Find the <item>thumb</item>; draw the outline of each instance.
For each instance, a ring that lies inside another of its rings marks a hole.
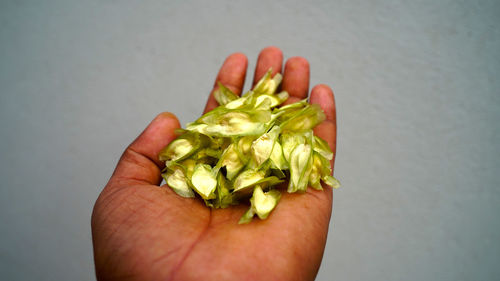
[[[165,112],[155,117],[145,130],[129,145],[121,157],[113,174],[107,186],[121,186],[129,184],[138,184],[159,185],[161,182],[161,169],[165,166],[158,158],[159,152],[173,140],[175,139],[175,130],[181,127],[175,115],[171,113]]]

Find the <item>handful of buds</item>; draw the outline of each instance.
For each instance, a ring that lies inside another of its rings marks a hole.
[[[308,186],[322,191],[321,181],[334,188],[339,188],[339,183],[332,175],[330,164],[333,154],[327,142],[314,135],[312,129],[326,118],[319,105],[310,105],[306,100],[280,107],[277,107],[288,99],[288,92],[275,93],[283,77],[279,73],[272,77],[270,70],[252,89],[239,98],[221,83],[214,94],[219,106],[178,131],[178,137],[160,152],[159,157],[167,165],[161,174],[168,185],[179,195],[185,197],[201,197],[207,206],[214,208],[225,208],[249,199],[251,206],[238,223],[249,223],[255,214],[261,219],[266,219],[279,201],[281,194],[276,188],[279,183],[288,181],[287,193],[305,192]]]

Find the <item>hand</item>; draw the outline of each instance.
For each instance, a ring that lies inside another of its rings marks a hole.
[[[323,192],[310,189],[304,194],[290,194],[283,192],[279,204],[266,220],[255,219],[247,225],[239,225],[238,220],[247,209],[247,205],[235,206],[224,209],[209,209],[198,199],[181,198],[166,186],[160,187],[163,164],[158,159],[158,152],[175,138],[174,130],[180,127],[177,118],[169,113],[162,113],[155,118],[144,131],[124,152],[111,178],[96,202],[92,216],[92,230],[96,272],[98,280],[313,280],[319,269],[326,241],[332,205],[332,190],[326,185]],[[284,69],[282,88],[290,93],[288,104],[308,97],[309,79],[309,63],[302,57],[293,57],[288,60]],[[328,118],[315,128],[315,134],[326,140],[335,153],[336,133],[335,107],[333,94],[329,86],[319,85],[312,89],[309,102],[319,104]],[[216,79],[236,93],[241,94],[247,67],[247,58],[242,54],[237,53],[229,56],[222,66]],[[281,71],[283,58],[280,49],[269,46],[260,52],[254,76],[254,83],[260,79],[271,66],[275,74]],[[204,112],[210,111],[218,105],[211,94]]]

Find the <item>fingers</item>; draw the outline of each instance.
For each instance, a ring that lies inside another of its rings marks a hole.
[[[314,87],[311,92],[310,103],[320,105],[326,116],[326,120],[322,122],[322,123],[315,127],[314,131],[315,135],[320,137],[329,143],[330,147],[334,154],[331,164],[333,169],[335,157],[336,145],[336,111],[334,97],[332,90],[326,85],[321,84]]]
[[[204,113],[205,113],[213,109],[219,105],[213,96],[213,92],[218,89],[218,82],[219,82],[228,88],[233,92],[238,95],[240,95],[244,84],[247,69],[248,61],[245,55],[241,53],[235,53],[227,57],[220,69],[214,84],[214,87],[210,95],[205,108]]]
[[[181,126],[173,113],[160,113],[125,151],[122,156],[109,182],[108,187],[118,183],[125,183],[148,184],[159,185],[161,182],[161,170],[164,164],[158,158],[158,153],[176,137],[174,131]]]
[[[254,75],[253,84],[254,85],[263,77],[270,68],[272,68],[272,77],[277,73],[281,73],[283,57],[282,51],[279,48],[272,46],[263,49],[259,54]]]

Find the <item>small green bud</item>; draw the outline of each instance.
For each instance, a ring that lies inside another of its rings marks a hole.
[[[168,174],[166,178],[165,177],[166,182],[168,185],[170,187],[179,195],[186,198],[195,197],[194,193],[187,183],[187,180],[183,171],[182,168],[178,167],[174,169],[174,172]]]
[[[216,188],[217,184],[216,176],[209,165],[205,164],[198,164],[195,168],[191,180],[192,184],[196,192],[204,199],[213,199],[216,197],[214,192]]]
[[[214,97],[219,104],[221,105],[225,105],[230,102],[235,100],[239,97],[230,90],[219,82],[218,83],[219,88],[215,91],[213,93]]]

